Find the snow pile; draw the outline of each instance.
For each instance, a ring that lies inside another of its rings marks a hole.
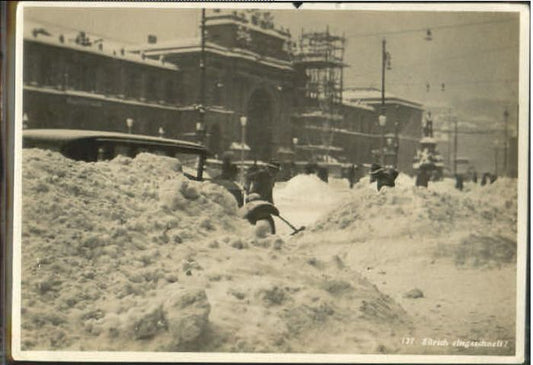
[[[198,269],[190,253],[186,254],[186,247],[208,237],[249,227],[237,215],[237,207],[234,198],[218,185],[190,181],[181,174],[181,166],[176,159],[140,153],[135,159],[119,157],[110,162],[87,163],[68,160],[56,153],[39,150],[24,150],[23,187],[23,312],[24,348],[67,347],[85,336],[94,338],[102,334],[144,340],[154,339],[161,332],[170,332],[167,342],[160,338],[152,345],[162,349],[187,349],[204,330],[210,310],[204,288],[194,290],[178,283],[178,273]],[[156,294],[164,287],[167,295]],[[80,341],[79,346],[85,346],[86,341]]]
[[[314,174],[299,174],[288,181],[284,187],[276,191],[276,200],[295,199],[303,198],[307,201],[320,202],[337,198],[337,195],[334,189],[327,183],[323,181]]]
[[[348,184],[346,179],[330,179],[328,184],[321,180],[315,175],[307,175],[301,174],[294,177],[286,183],[277,183],[274,189],[273,194],[274,202],[280,211],[281,215],[287,218],[297,227],[304,226],[309,226],[326,214],[331,210],[336,208],[349,192]],[[276,223],[280,233],[285,234],[292,232],[286,224],[279,220]]]
[[[354,242],[364,242],[381,239],[404,242],[404,238],[431,240],[437,239],[441,241],[442,246],[449,247],[440,253],[451,250],[461,257],[467,250],[476,258],[471,259],[457,258],[457,262],[467,263],[471,261],[477,264],[490,261],[489,256],[493,257],[498,262],[512,262],[516,256],[517,191],[516,180],[510,179],[501,179],[490,185],[482,187],[474,184],[467,184],[463,192],[454,189],[454,181],[448,179],[441,182],[431,183],[428,189],[414,186],[412,179],[401,174],[394,188],[384,187],[379,193],[374,189],[368,189],[368,181],[362,181],[356,185],[350,199],[345,201],[343,205],[316,223],[312,230],[316,232],[327,232],[343,230],[342,237],[348,237]]]
[[[134,159],[119,157],[109,162],[86,163],[69,160],[56,153],[26,148],[23,152],[22,280],[22,350],[160,351],[315,352],[359,353],[396,352],[399,345],[398,336],[410,332],[410,318],[401,307],[359,274],[349,268],[334,254],[317,257],[310,251],[296,252],[292,244],[277,236],[262,238],[253,235],[253,227],[238,217],[236,203],[232,196],[218,185],[187,180],[182,174],[180,164],[174,159],[142,153]],[[327,185],[312,179],[313,187],[329,195]]]
[[[428,188],[417,188],[412,179],[400,174],[395,188],[384,187],[379,193],[366,176],[348,193],[344,193],[339,205],[328,211],[295,240],[296,252],[314,254],[314,262],[320,263],[335,253],[344,266],[363,275],[409,314],[414,329],[412,335],[417,343],[399,348],[401,352],[411,354],[467,355],[513,355],[516,338],[517,181],[512,179],[498,179],[494,184],[482,186],[466,183],[462,192],[454,189],[455,181],[450,179],[435,183],[431,182]],[[457,338],[482,339],[490,337],[508,341],[509,346],[498,348],[460,348],[422,345],[420,339],[427,338],[453,340]],[[411,295],[416,291],[420,291],[419,295]],[[451,329],[448,323],[455,323]],[[331,287],[344,287],[340,284]]]

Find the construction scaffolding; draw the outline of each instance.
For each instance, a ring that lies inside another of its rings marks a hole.
[[[311,152],[311,157],[319,161],[329,162],[331,152],[339,151],[339,147],[333,146],[335,133],[343,119],[342,110],[343,74],[344,62],[345,37],[331,34],[328,27],[324,32],[302,32],[294,59],[295,67],[299,68],[305,75],[305,83],[301,86],[305,101],[303,108],[297,113],[296,118],[300,120],[303,140],[298,147],[303,151]]]

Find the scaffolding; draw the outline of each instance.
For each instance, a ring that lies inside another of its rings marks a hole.
[[[295,66],[303,70],[305,77],[305,83],[302,87],[302,93],[305,98],[304,108],[295,116],[302,121],[303,134],[304,140],[302,145],[298,146],[303,150],[312,151],[312,158],[328,161],[331,152],[340,150],[333,145],[335,132],[343,119],[342,113],[343,71],[345,66],[344,61],[345,37],[331,34],[328,27],[324,32],[302,32],[298,44],[298,48],[294,58]]]

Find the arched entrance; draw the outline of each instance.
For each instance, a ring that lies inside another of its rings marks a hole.
[[[250,158],[267,161],[271,158],[272,152],[273,107],[271,96],[263,89],[258,89],[252,93],[249,100],[247,114],[248,118],[248,122],[246,134],[246,143],[251,147]]]

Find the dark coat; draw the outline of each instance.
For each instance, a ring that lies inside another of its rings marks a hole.
[[[377,176],[377,185],[378,191],[384,186],[395,187],[395,180],[398,176],[398,172],[394,169],[386,169],[386,170],[379,172]]]
[[[428,187],[428,183],[430,179],[431,175],[424,169],[420,169],[420,170],[417,175],[416,180],[416,186],[419,186]]]
[[[259,169],[248,174],[249,188],[249,193],[256,193],[260,195],[263,200],[273,203],[273,189],[275,182],[274,176],[266,169]]]

